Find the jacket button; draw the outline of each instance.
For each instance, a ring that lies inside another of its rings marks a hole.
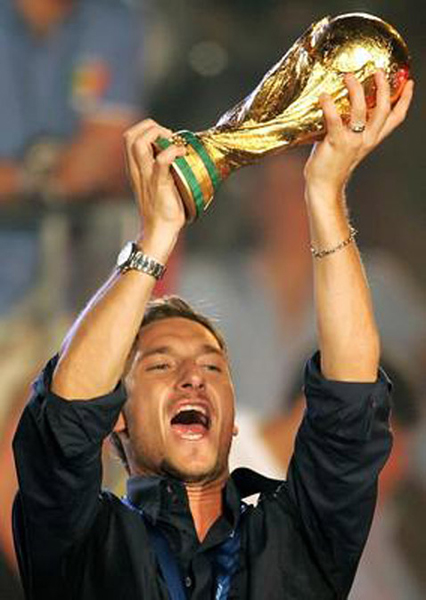
[[[192,580],[190,576],[187,576],[185,579],[185,585],[188,589],[189,588],[192,586]]]

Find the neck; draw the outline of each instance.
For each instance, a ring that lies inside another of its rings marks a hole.
[[[186,484],[186,488],[191,512],[199,540],[202,542],[213,523],[219,518],[222,512],[222,491],[226,482],[222,479],[205,485],[199,484]]]
[[[72,6],[72,0],[45,0],[41,1],[31,0],[15,0],[17,4],[18,9],[29,26],[34,33],[39,36],[47,35],[50,29],[54,26],[67,15]]]

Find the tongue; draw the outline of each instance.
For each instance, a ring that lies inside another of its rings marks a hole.
[[[179,435],[189,434],[193,434],[202,435],[206,433],[206,428],[202,424],[196,423],[190,424],[173,424],[172,429]]]

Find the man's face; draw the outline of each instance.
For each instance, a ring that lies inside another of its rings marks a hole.
[[[185,318],[173,317],[154,322],[143,328],[139,337],[137,350],[126,380],[128,399],[124,411],[128,437],[125,444],[132,474],[170,474],[188,483],[214,481],[228,474],[228,457],[234,426],[234,394],[227,357],[221,349],[214,335],[203,325]]]

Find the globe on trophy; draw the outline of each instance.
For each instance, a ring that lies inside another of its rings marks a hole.
[[[363,13],[349,13],[332,18],[327,17],[313,24],[293,45],[280,61],[267,72],[257,87],[245,98],[224,114],[214,126],[202,132],[179,131],[169,140],[159,137],[156,142],[157,149],[165,149],[171,142],[187,146],[187,155],[176,159],[171,168],[186,211],[187,222],[193,221],[209,206],[218,187],[233,171],[255,162],[264,157],[298,145],[311,143],[322,138],[325,132],[323,115],[319,102],[320,94],[327,93],[332,97],[343,119],[349,118],[350,105],[344,79],[345,73],[353,73],[363,85],[368,108],[374,108],[376,94],[374,74],[379,68],[384,71],[390,85],[392,105],[398,99],[410,72],[410,59],[408,49],[400,34],[390,25],[379,18]]]

